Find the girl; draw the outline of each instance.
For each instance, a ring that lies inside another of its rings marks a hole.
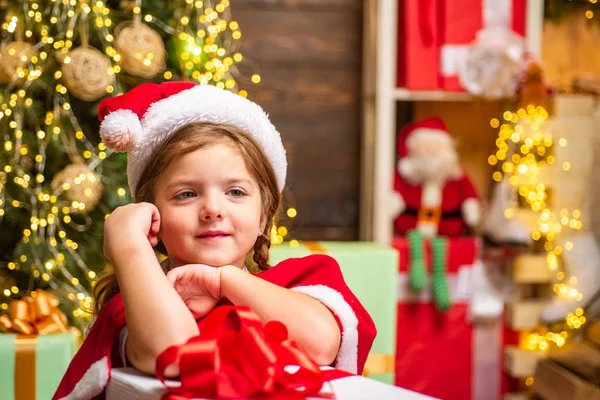
[[[54,398],[92,398],[102,394],[110,376],[110,367],[132,366],[145,373],[154,374],[157,356],[168,347],[182,343],[199,334],[198,322],[219,304],[228,303],[251,307],[264,323],[277,319],[287,326],[290,338],[298,342],[318,364],[334,366],[354,373],[361,372],[376,332],[371,318],[345,284],[338,265],[332,258],[322,254],[287,260],[271,268],[268,264],[269,235],[284,189],[287,162],[280,136],[260,107],[244,98],[212,86],[198,86],[184,81],[159,84],[143,84],[123,95],[105,100],[100,104],[101,134],[106,145],[114,150],[128,152],[128,181],[136,203],[116,209],[106,221],[104,251],[115,269],[99,281],[95,289],[98,317],[65,375]],[[173,365],[165,372],[168,377],[178,377],[178,366]],[[153,248],[167,255],[167,259],[160,265]],[[250,274],[246,267],[253,263],[262,272]]]

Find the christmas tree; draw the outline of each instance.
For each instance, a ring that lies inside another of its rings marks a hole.
[[[63,309],[76,325],[83,326],[92,305],[91,291],[105,262],[102,252],[103,221],[113,209],[132,200],[126,181],[126,154],[109,152],[98,137],[97,105],[104,97],[117,95],[140,83],[170,80],[185,80],[215,85],[246,97],[246,91],[239,88],[239,80],[248,77],[246,83],[259,83],[260,75],[239,72],[243,56],[237,50],[241,34],[237,22],[230,20],[229,0],[170,2],[148,0],[143,2],[64,0],[21,0],[1,3],[3,19],[0,41],[0,128],[2,135],[0,160],[0,311],[8,309],[8,304],[38,288],[46,288],[58,295]]]

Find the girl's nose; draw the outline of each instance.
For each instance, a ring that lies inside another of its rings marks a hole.
[[[211,195],[207,195],[203,203],[202,208],[200,212],[200,219],[204,221],[208,221],[222,219],[223,215],[222,208],[218,199],[217,196]]]

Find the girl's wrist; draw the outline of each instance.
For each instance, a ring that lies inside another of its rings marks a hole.
[[[226,265],[218,268],[219,272],[220,294],[221,299],[225,298],[229,299],[229,295],[230,295],[229,291],[230,283],[234,278],[236,273],[242,272],[241,269],[231,265]]]
[[[127,240],[122,241],[120,245],[115,247],[115,251],[111,252],[109,256],[111,262],[117,264],[121,263],[128,260],[132,258],[134,259],[144,255],[145,254],[154,254],[154,251],[148,240],[145,238],[137,240],[132,238]]]

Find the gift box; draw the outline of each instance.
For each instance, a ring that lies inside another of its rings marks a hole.
[[[280,321],[270,321],[263,325],[258,316],[250,308],[241,306],[224,306],[216,309],[199,324],[199,336],[191,338],[184,344],[170,347],[158,356],[156,363],[156,379],[143,376],[133,369],[113,369],[106,393],[106,399],[131,399],[228,398],[232,399],[257,398],[323,398],[350,399],[392,398],[423,399],[424,397],[399,388],[329,367],[319,367],[295,341],[289,339],[285,326]],[[178,381],[165,380],[164,373],[171,365],[177,365],[180,372]]]
[[[41,400],[50,400],[76,351],[78,340],[78,332],[74,331],[36,336],[11,334],[0,334],[0,392],[3,400],[18,400],[22,399]]]
[[[334,393],[337,400],[361,400],[384,399],[425,400],[433,398],[404,389],[382,383],[372,379],[359,376],[351,376],[334,380],[324,386],[323,393],[329,394]],[[132,368],[119,368],[111,370],[111,379],[107,387],[106,400],[119,400],[123,399],[134,400],[161,400],[167,391],[164,385],[157,379],[144,375]],[[307,397],[306,400],[316,400],[324,397]],[[176,381],[166,381],[170,385],[177,385]]]
[[[8,312],[0,314],[0,369],[0,392],[3,400],[40,400],[51,399],[74,355],[79,344],[80,334],[78,330],[66,326],[67,318],[58,308],[59,301],[55,295],[39,290],[19,300],[12,300]]]
[[[334,258],[339,264],[346,283],[369,313],[377,328],[377,334],[365,366],[364,374],[379,381],[389,383],[393,383],[394,354],[396,338],[396,282],[398,259],[398,252],[390,247],[368,242],[310,242],[306,241],[294,246],[287,242],[270,248],[270,264],[274,265],[283,260],[296,257],[302,257],[312,254],[327,254]]]
[[[480,240],[471,238],[453,238],[448,240],[447,255],[447,279],[453,306],[445,313],[438,311],[433,303],[429,282],[421,293],[413,293],[409,286],[408,272],[409,268],[409,247],[406,238],[398,237],[393,240],[393,247],[399,251],[400,256],[398,282],[396,363],[395,368],[395,385],[432,396],[450,400],[455,399],[495,399],[500,395],[501,368],[502,323],[499,317],[484,324],[471,323],[470,312],[474,269],[481,267],[479,259]],[[427,268],[431,267],[431,247],[429,241],[425,240],[425,259]]]
[[[464,90],[458,79],[458,71],[467,56],[469,44],[475,40],[478,30],[501,27],[509,29],[523,37],[525,33],[525,22],[526,0],[400,0],[398,20],[398,44],[397,81],[398,87],[404,87],[413,90],[435,90],[460,91]]]

